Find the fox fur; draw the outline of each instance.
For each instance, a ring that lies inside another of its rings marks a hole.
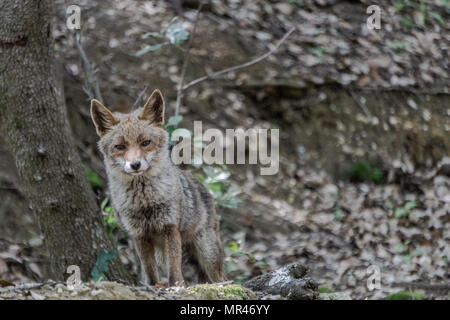
[[[91,116],[100,139],[98,145],[104,159],[112,205],[116,219],[120,226],[130,234],[134,241],[148,284],[155,284],[160,282],[159,268],[166,271],[170,285],[180,285],[184,283],[182,272],[182,257],[184,253],[194,260],[198,268],[199,278],[211,282],[223,282],[223,271],[224,255],[219,234],[219,222],[216,214],[212,197],[206,188],[190,173],[182,170],[172,163],[169,154],[169,134],[162,128],[164,121],[164,100],[160,90],[154,90],[144,107],[135,110],[128,114],[113,113],[94,98],[91,102]]]

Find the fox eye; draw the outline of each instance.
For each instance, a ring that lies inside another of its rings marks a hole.
[[[151,140],[145,140],[147,141],[143,141],[141,144],[142,147],[144,147],[148,146],[151,142]]]
[[[120,145],[115,145],[115,148],[120,151],[122,151],[126,149],[126,146],[122,144],[118,144]]]

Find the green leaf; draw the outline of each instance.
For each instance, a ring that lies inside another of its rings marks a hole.
[[[107,197],[102,201],[101,205],[101,209],[103,212],[105,208],[109,201],[108,197]]]
[[[405,204],[404,208],[409,211],[410,210],[418,206],[418,203],[415,201],[409,201]]]
[[[361,181],[366,181],[373,182],[378,184],[383,182],[383,174],[381,170],[376,168],[372,168],[369,164],[365,163],[357,163],[352,166],[351,170],[350,177],[352,180]]]
[[[230,173],[226,167],[221,167],[205,166],[204,165],[203,170],[207,177],[205,182],[209,183],[222,182],[226,180],[230,177]]]
[[[406,245],[403,245],[401,244],[396,246],[393,248],[393,252],[394,251],[397,253],[402,253],[406,251],[408,249]]]
[[[206,186],[209,190],[213,192],[215,196],[219,197],[223,194],[222,187],[223,189],[223,185],[221,183],[217,182],[214,182],[212,183],[207,183]]]
[[[160,43],[155,45],[148,45],[142,49],[137,52],[136,55],[137,56],[141,56],[149,52],[157,51],[158,50],[163,46],[167,44],[165,41],[164,43]]]
[[[180,115],[176,116],[173,116],[169,118],[166,124],[166,127],[172,126],[173,127],[177,127],[180,122],[182,121],[183,117]]]
[[[409,18],[406,18],[404,17],[400,19],[401,23],[403,23],[405,26],[410,28],[414,26],[414,25],[413,21]]]
[[[91,169],[90,168],[86,168],[85,170],[86,176],[89,182],[93,188],[101,188],[102,186],[100,179],[97,173]]]
[[[442,25],[445,25],[445,21],[440,14],[434,11],[430,11],[432,12],[429,12],[430,16],[431,16],[436,20]]]
[[[165,35],[172,44],[178,45],[187,40],[189,36],[189,32],[183,27],[182,23],[179,22],[169,25],[165,33]]]
[[[238,187],[232,186],[227,189],[227,190],[224,194],[217,199],[217,204],[220,206],[229,208],[234,209],[238,208],[241,202],[241,201],[237,196],[240,192],[241,194],[241,189]]]
[[[97,256],[96,262],[92,270],[91,271],[91,276],[93,281],[96,282],[103,280],[105,278],[105,274],[104,273],[108,271],[108,264],[109,260],[116,258],[116,254],[114,251],[110,251],[102,250]]]
[[[199,181],[204,182],[205,177],[204,176],[202,173],[195,173],[194,175]]]
[[[420,12],[419,21],[419,25],[424,26],[426,22],[426,7],[425,2],[426,1],[422,0],[420,2]]]
[[[226,199],[220,199],[217,201],[217,205],[228,208],[233,209],[237,209],[239,206],[241,202],[239,198],[230,198]]]
[[[340,220],[345,216],[345,212],[341,209],[340,208],[336,209],[334,216],[335,220]]]
[[[412,209],[416,207],[417,207],[418,203],[415,201],[407,201],[404,206],[396,209],[394,214],[395,218],[401,218],[407,216]]]
[[[315,55],[319,57],[322,57],[324,52],[326,51],[326,48],[321,46],[317,46],[319,47],[313,47],[308,49],[308,50],[310,53]]]
[[[239,250],[239,245],[234,241],[230,241],[227,245],[227,246],[231,251],[236,252]]]
[[[319,287],[318,292],[321,293],[331,293],[334,292],[330,289],[326,287]]]
[[[385,299],[388,300],[422,300],[424,299],[424,295],[419,293],[411,292],[396,292],[398,293],[393,293],[388,295]]]
[[[400,11],[404,8],[404,3],[401,1],[396,1],[394,5],[395,10]]]
[[[407,215],[408,214],[407,210],[406,210],[402,207],[403,208],[398,208],[396,209],[394,214],[395,218],[401,218]]]

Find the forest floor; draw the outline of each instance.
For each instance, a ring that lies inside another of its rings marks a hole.
[[[228,166],[231,174],[228,184],[238,186],[241,203],[237,209],[218,208],[222,221],[222,238],[226,248],[228,277],[237,283],[296,261],[308,266],[322,293],[336,292],[351,299],[382,299],[395,292],[413,292],[415,298],[450,299],[449,256],[450,252],[450,113],[448,106],[448,22],[441,23],[439,17],[449,10],[439,1],[433,1],[423,27],[407,27],[421,22],[418,8],[385,6],[388,27],[377,34],[364,34],[361,20],[365,15],[366,1],[311,1],[299,6],[296,1],[226,1],[206,8],[199,28],[201,35],[192,51],[192,63],[188,69],[189,81],[208,72],[246,61],[264,52],[292,26],[301,22],[301,27],[277,54],[261,64],[219,81],[211,81],[187,93],[181,111],[184,118],[181,124],[189,128],[191,120],[203,120],[207,127],[227,128],[256,126],[281,129],[281,171],[275,176],[260,176],[255,166]],[[184,54],[183,48],[168,46],[140,57],[135,54],[147,44],[157,45],[158,39],[140,39],[145,32],[159,32],[177,13],[169,4],[128,0],[101,4],[87,1],[78,1],[83,9],[83,44],[90,59],[96,63],[106,105],[117,111],[128,111],[146,82],[167,92],[168,112],[173,115],[176,87]],[[0,280],[17,283],[45,283],[33,289],[0,289],[0,296],[7,298],[116,298],[120,297],[175,298],[170,289],[160,297],[143,288],[134,288],[112,283],[86,284],[76,295],[69,292],[63,284],[47,283],[48,261],[34,218],[29,212],[15,175],[9,171],[10,160],[0,148],[3,193],[6,197],[0,209],[0,214],[9,227],[0,235]],[[87,98],[82,89],[83,75],[70,33],[66,31],[63,16],[67,1],[57,1],[60,14],[54,30],[58,57],[63,63],[62,73],[69,116],[80,153],[86,165],[98,174],[99,180],[96,190],[100,204],[106,196],[104,172],[95,143],[97,138],[89,119]],[[341,102],[330,91],[346,91],[355,88],[375,90],[374,97],[386,95],[387,116],[377,118],[378,104],[365,107],[352,96]],[[132,273],[138,274],[135,256],[126,236],[118,232],[120,258]],[[380,269],[381,289],[368,290],[367,281],[372,273],[371,265]],[[409,95],[390,111],[390,90],[403,90]],[[187,19],[182,23],[191,31],[196,4],[182,8]],[[431,107],[423,107],[428,99],[424,92],[443,105],[431,103]],[[377,154],[383,161],[372,161],[372,154]],[[342,105],[345,115],[336,113]],[[205,60],[212,64],[205,67]]]

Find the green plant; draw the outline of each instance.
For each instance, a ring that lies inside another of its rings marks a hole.
[[[327,287],[319,287],[318,292],[321,293],[331,293],[334,291],[332,290]]]
[[[395,209],[394,216],[396,218],[401,218],[409,215],[410,211],[414,208],[418,206],[418,203],[415,201],[407,201],[403,206]]]
[[[381,170],[376,168],[372,168],[369,164],[365,163],[358,163],[354,165],[353,166],[351,170],[350,177],[351,180],[360,181],[364,181],[373,182],[378,184],[383,182],[383,174]]]
[[[113,209],[112,207],[108,205],[109,199],[105,198],[102,203],[101,205],[101,209],[103,213],[103,223],[105,226],[110,237],[113,237],[113,234],[116,229],[119,229],[119,226],[117,222],[113,213]]]
[[[425,26],[427,13],[425,0],[420,0],[419,11],[419,25],[424,26]]]
[[[385,299],[388,300],[422,300],[424,299],[424,295],[419,293],[400,291],[402,292],[393,293],[388,295]]]
[[[327,49],[327,48],[320,46],[316,46],[318,47],[314,47],[308,48],[308,50],[310,53],[315,55],[319,57],[322,57],[325,51],[326,53]]]
[[[102,186],[102,184],[99,177],[97,173],[91,169],[87,167],[86,169],[85,167],[85,173],[88,180],[90,184],[93,188],[101,188]]]
[[[92,270],[91,271],[91,277],[94,282],[97,282],[102,280],[105,279],[105,274],[108,270],[108,261],[112,259],[116,258],[116,254],[114,251],[110,251],[102,250],[97,256],[97,258],[94,266]]]
[[[338,208],[335,211],[334,216],[335,220],[342,220],[343,217],[345,217],[345,213],[342,209]]]
[[[240,199],[236,196],[242,192],[239,187],[235,186],[231,186],[225,182],[230,177],[230,173],[225,165],[221,166],[203,166],[202,169],[205,174],[197,173],[196,176],[205,186],[212,194],[215,200],[216,205],[220,206],[234,209],[238,207],[240,203]]]
[[[304,6],[303,2],[298,0],[288,0],[287,2],[291,4],[292,5],[296,6],[296,7],[300,8]]]
[[[153,37],[164,41],[153,45],[148,45],[143,48],[136,53],[137,56],[140,56],[150,52],[156,51],[166,45],[170,44],[178,46],[182,44],[189,36],[189,32],[186,30],[181,22],[178,22],[178,18],[176,17],[170,21],[168,25],[159,32],[149,32],[142,35],[141,39],[145,39]]]
[[[244,241],[242,240],[241,242],[231,241],[228,242],[224,249],[226,257],[225,262],[225,270],[228,275],[234,275],[235,283],[241,283],[250,277],[250,274],[247,272],[240,274],[236,275],[236,272],[239,271],[239,262],[252,265],[259,267],[263,269],[267,267],[268,263],[263,259],[259,260],[254,257],[251,253],[243,250],[244,246]]]

